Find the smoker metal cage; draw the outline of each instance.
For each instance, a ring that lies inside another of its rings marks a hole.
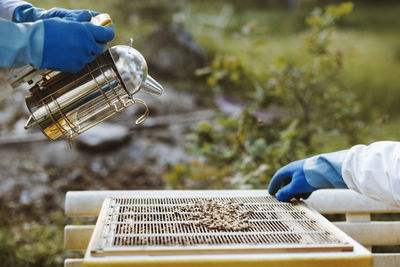
[[[148,109],[146,105],[142,100],[131,97],[129,93],[123,85],[108,50],[89,63],[80,73],[73,74],[65,72],[59,73],[55,76],[44,79],[42,82],[32,89],[32,92],[37,92],[38,96],[27,97],[27,104],[33,118],[38,121],[44,134],[53,140],[61,136],[71,140],[87,130],[126,108],[136,103],[142,104],[145,108],[145,112],[136,122],[140,123],[148,116]]]
[[[90,251],[93,256],[130,254],[141,255],[156,255],[204,253],[249,253],[319,251],[352,251],[353,247],[350,243],[337,235],[334,229],[317,219],[313,213],[302,204],[296,204],[279,202],[272,196],[249,196],[245,197],[224,197],[136,198],[110,198],[105,201],[104,212],[98,223],[101,222],[99,233]],[[214,201],[236,203],[240,204],[239,209],[243,211],[251,211],[248,220],[252,226],[250,229],[241,231],[210,229],[203,225],[199,225],[197,220],[190,219],[190,212],[176,212],[179,208],[209,199]]]

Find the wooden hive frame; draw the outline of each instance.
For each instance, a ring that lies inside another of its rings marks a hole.
[[[108,197],[120,197],[134,194],[143,196],[151,194],[159,194],[160,191],[79,191],[77,192],[68,192],[66,199],[66,215],[72,217],[79,216],[98,216],[104,199]],[[85,250],[88,246],[88,240],[92,235],[94,228],[93,226],[77,226],[71,225],[65,227],[65,245],[67,250]],[[347,266],[371,266],[371,254],[356,243],[354,243],[355,249],[358,259],[364,258],[363,265],[357,265],[353,264]],[[72,260],[66,260],[65,265],[68,266],[90,266],[82,260],[76,259]],[[350,255],[339,252],[324,255],[326,256],[333,257],[337,263],[344,259],[342,255]],[[298,262],[302,262],[306,260],[305,255],[282,253],[287,257],[297,257]],[[218,195],[221,196],[225,195],[229,196],[233,191],[218,191]],[[265,190],[253,190],[250,192],[259,192],[256,194],[267,194]],[[196,192],[201,195],[205,191],[190,191],[191,196]],[[170,191],[170,193],[175,194],[178,192],[183,195],[185,191]],[[229,261],[225,261],[228,265],[226,266],[232,266],[232,256]],[[251,260],[255,263],[260,260],[256,257]],[[234,262],[240,262],[243,264],[238,257]],[[321,252],[318,256],[323,256]],[[311,266],[308,262],[306,266]],[[280,262],[275,259],[274,262]],[[162,192],[168,192],[168,190]],[[193,260],[191,265],[193,266]]]

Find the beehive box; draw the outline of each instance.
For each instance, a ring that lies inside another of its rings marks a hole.
[[[285,263],[285,266],[311,266],[315,264],[329,266],[371,266],[371,254],[316,212],[301,203],[286,203],[278,201],[264,191],[154,191],[142,194],[109,198],[104,201],[83,265],[91,266],[103,264],[107,266],[121,266],[134,264],[139,266],[164,265],[178,266],[183,265],[201,265],[213,263],[217,266],[243,264],[258,266]]]

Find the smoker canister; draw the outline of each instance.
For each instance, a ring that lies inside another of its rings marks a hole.
[[[140,99],[133,96],[140,91],[160,96],[164,88],[148,74],[146,61],[138,51],[130,46],[118,45],[105,51],[78,73],[60,72],[43,72],[38,82],[30,89],[31,94],[26,97],[26,103],[31,115],[26,124],[25,129],[38,124],[45,135],[53,140],[62,136],[71,140],[83,132],[129,106],[138,103],[143,105],[146,111],[135,123],[140,123],[147,117],[148,109],[145,103]]]

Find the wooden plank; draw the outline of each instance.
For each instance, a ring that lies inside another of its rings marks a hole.
[[[371,219],[370,213],[346,213],[346,221],[349,222],[369,222]]]
[[[108,197],[114,195],[122,195],[124,191],[103,191],[71,191],[66,193],[65,210],[66,216],[73,217],[82,217],[86,216],[93,217],[97,217],[100,211],[103,201]]]
[[[70,250],[86,250],[87,248],[95,226],[93,225],[67,225],[64,229],[64,246],[67,251]]]
[[[180,246],[172,247],[137,247],[109,249],[105,249],[100,252],[95,250],[91,250],[91,256],[98,256],[102,257],[109,256],[118,256],[147,255],[151,256],[168,255],[202,255],[225,254],[241,254],[286,253],[296,253],[305,252],[309,253],[316,252],[349,252],[353,251],[353,247],[350,245],[333,245],[329,246],[317,245],[307,245],[303,246],[299,245],[274,245],[264,246],[260,245],[244,246],[237,245],[237,246],[208,246],[184,247]]]
[[[400,253],[381,253],[383,254],[374,253],[373,255],[374,263],[373,267],[396,267],[400,266]]]
[[[323,190],[318,190],[311,194],[311,196],[305,202],[310,206],[319,212],[323,214],[330,214],[353,213],[400,213],[400,208],[391,206],[386,204],[372,199],[364,195],[358,193],[352,190],[346,189],[325,189]]]
[[[333,222],[336,226],[349,235],[357,241],[363,245],[367,246],[374,245],[400,245],[400,222],[396,221],[390,222],[379,222],[373,221],[371,222]]]
[[[64,267],[82,267],[83,265],[83,259],[65,259],[64,263]]]
[[[106,222],[106,215],[111,202],[112,202],[111,198],[106,198],[103,202],[99,216],[96,223],[96,227],[94,229],[89,245],[87,252],[88,253],[92,253],[96,251],[98,249],[94,247],[94,246],[99,243],[99,239],[101,238]],[[109,227],[109,224],[107,224],[107,227]]]

